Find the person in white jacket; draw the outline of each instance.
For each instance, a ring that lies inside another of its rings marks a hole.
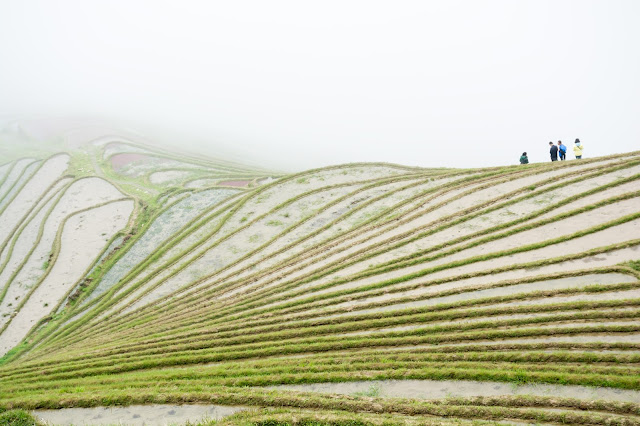
[[[581,159],[582,157],[583,150],[583,146],[578,138],[575,141],[573,149],[574,154],[576,159]]]

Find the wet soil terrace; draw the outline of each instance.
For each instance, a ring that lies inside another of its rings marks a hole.
[[[42,418],[61,422],[65,415],[78,423],[92,421],[163,422],[180,412],[191,421],[194,412],[223,417],[241,407],[262,406],[304,410],[411,416],[418,421],[437,418],[553,423],[637,423],[640,406],[640,210],[640,154],[555,164],[480,170],[417,169],[387,164],[342,165],[266,180],[271,175],[230,163],[205,163],[188,157],[155,161],[163,155],[122,143],[108,143],[98,152],[122,177],[159,193],[156,203],[145,205],[102,178],[55,182],[64,172],[41,173],[49,163],[33,158],[0,167],[1,215],[14,225],[1,231],[0,278],[6,296],[0,305],[0,350],[10,353],[0,368],[0,406],[68,408],[72,411],[37,411]],[[95,278],[77,303],[60,306],[88,275]],[[130,405],[125,408],[79,408],[104,405]],[[145,223],[129,223],[135,216]],[[28,197],[21,187],[37,194]]]

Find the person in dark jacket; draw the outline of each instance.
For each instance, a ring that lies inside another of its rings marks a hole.
[[[558,148],[553,142],[549,142],[550,148],[550,154],[551,160],[552,162],[558,160]]]
[[[526,151],[525,153],[524,151],[522,155],[520,158],[520,164],[528,164],[529,162]]]

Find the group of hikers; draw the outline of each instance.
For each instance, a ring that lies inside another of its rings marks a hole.
[[[550,155],[551,161],[558,161],[559,158],[562,161],[566,160],[567,147],[559,140],[556,146],[553,142],[549,142],[550,150]],[[573,151],[576,159],[582,159],[583,146],[578,138],[574,143]],[[528,164],[529,162],[527,152],[523,152],[522,156],[520,158],[520,164]]]

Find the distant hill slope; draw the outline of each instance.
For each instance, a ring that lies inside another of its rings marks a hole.
[[[605,158],[474,170],[422,169],[389,164],[349,164],[284,175],[224,161],[180,155],[114,137],[100,137],[60,154],[16,159],[0,166],[0,353],[0,407],[60,407],[167,402],[208,402],[226,405],[286,407],[278,412],[257,412],[244,417],[246,421],[288,421],[295,417],[339,422],[354,417],[365,423],[443,421],[447,419],[636,424],[640,416],[640,187],[640,152]],[[408,387],[395,395],[385,388],[390,380],[410,380],[473,381],[476,390],[464,393],[454,384],[448,397]],[[490,393],[481,382],[523,384],[563,385],[525,398],[513,388]],[[307,384],[332,382],[324,391],[343,395],[328,395]],[[593,387],[585,398],[575,386]]]

